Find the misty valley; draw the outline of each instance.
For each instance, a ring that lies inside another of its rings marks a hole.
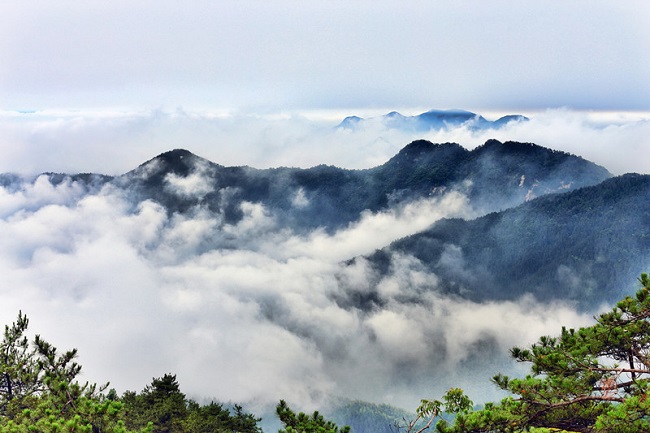
[[[586,355],[577,349],[603,329],[631,333],[610,344],[633,348],[625,365],[630,396],[637,377],[647,373],[647,320],[648,302],[642,290],[634,297],[650,262],[650,176],[632,173],[614,176],[607,169],[575,155],[527,143],[490,140],[470,151],[459,144],[416,140],[380,166],[351,170],[329,165],[261,169],[245,166],[224,166],[182,149],[167,151],[121,175],[46,173],[32,177],[9,173],[0,174],[0,269],[7,288],[2,300],[31,318],[31,327],[58,346],[78,348],[69,359],[44,343],[33,348],[21,339],[28,334],[26,316],[7,326],[2,348],[31,371],[34,389],[20,391],[32,397],[63,382],[79,400],[78,409],[107,431],[117,425],[112,413],[122,413],[129,432],[148,428],[154,431],[314,431],[391,432],[397,422],[410,433],[448,411],[469,417],[465,429],[444,431],[503,431],[494,417],[493,430],[471,427],[470,407],[483,409],[510,393],[533,388],[543,395],[541,382],[520,383],[503,377],[525,377],[528,362],[550,379],[561,374],[541,360],[548,355],[567,369],[583,367],[575,358],[586,357],[601,397],[618,389],[606,389],[600,381],[615,376],[592,363],[605,353],[619,361],[618,350],[598,348]],[[555,400],[543,414],[529,414],[531,426],[558,426],[569,431],[593,431],[576,421],[565,425]],[[9,381],[0,379],[0,417],[13,410],[17,420],[35,416],[9,405]],[[112,383],[106,390],[70,385],[79,372],[75,359],[84,365],[82,382]],[[533,352],[514,352],[510,348],[528,346],[544,335],[561,335],[556,342],[541,341]],[[400,127],[423,128],[424,119],[391,116]],[[348,118],[339,127],[352,129],[364,119]],[[593,403],[594,419],[608,411]],[[50,398],[67,400],[60,388]],[[403,423],[420,416],[418,427]],[[320,410],[324,416],[298,414]],[[618,313],[606,314],[616,304]]]

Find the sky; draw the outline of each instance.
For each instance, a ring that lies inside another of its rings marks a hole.
[[[494,119],[503,114],[517,113],[539,118],[532,125],[496,138],[528,141],[587,157],[617,173],[649,171],[637,156],[647,143],[647,122],[650,117],[650,8],[642,1],[615,2],[593,1],[552,2],[466,1],[270,1],[178,1],[53,2],[28,0],[24,2],[0,2],[0,146],[3,152],[0,170],[32,174],[48,171],[93,171],[117,175],[164,151],[181,146],[222,165],[283,166],[308,166],[326,163],[355,169],[381,164],[411,140],[422,137],[369,128],[362,134],[332,133],[329,129],[350,114],[369,118],[395,110],[412,115],[432,109],[466,109]],[[470,149],[491,136],[462,134],[430,134],[424,139],[456,141]]]
[[[70,0],[57,2],[29,1],[0,3],[0,97],[2,108],[12,110],[36,110],[50,108],[127,108],[184,107],[266,112],[335,109],[424,107],[482,109],[542,109],[558,107],[605,110],[650,110],[650,50],[649,9],[643,1],[612,2],[598,1],[547,2],[471,1],[312,1],[278,0],[267,2],[253,0],[212,2],[142,1],[86,2],[82,5]]]
[[[96,1],[0,1],[0,171],[32,176],[47,172],[123,174],[166,150],[182,147],[221,165],[312,167],[321,163],[361,169],[382,164],[412,140],[453,141],[471,149],[491,138],[532,142],[585,157],[616,174],[650,171],[650,104],[650,9],[645,1],[337,1]],[[480,360],[467,359],[471,349],[493,340],[502,351],[554,330],[559,323],[578,326],[592,318],[565,305],[537,305],[528,298],[512,303],[476,304],[432,295],[420,307],[400,303],[393,292],[435,284],[436,275],[423,273],[410,257],[404,257],[384,287],[388,308],[366,318],[338,308],[328,295],[338,290],[337,277],[363,284],[368,268],[341,269],[339,261],[370,252],[447,216],[470,216],[461,196],[361,216],[358,222],[335,233],[295,233],[277,228],[275,216],[256,204],[246,204],[242,223],[230,226],[216,215],[169,216],[152,201],[134,207],[120,191],[108,188],[89,195],[73,182],[52,186],[41,178],[19,189],[0,188],[0,320],[8,324],[22,308],[38,332],[61,348],[78,347],[86,377],[99,382],[109,380],[120,390],[141,390],[154,377],[173,371],[188,395],[266,403],[282,399],[316,407],[329,392],[412,408],[428,392],[442,392],[462,375],[452,368],[462,364],[471,372]],[[474,131],[466,127],[420,133],[389,129],[377,116],[395,110],[411,115],[434,109],[467,109],[493,120],[504,114],[523,114],[531,118],[496,131]],[[198,250],[201,239],[224,234],[241,240],[236,248]],[[258,310],[271,301],[285,306],[283,323],[261,320]],[[372,119],[356,131],[334,127],[348,114]],[[465,377],[463,384],[480,394],[489,384]],[[394,374],[407,364],[412,374]],[[493,362],[506,364],[504,358],[494,354]],[[464,318],[450,328],[451,318]]]

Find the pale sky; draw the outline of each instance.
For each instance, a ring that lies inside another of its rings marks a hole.
[[[275,112],[326,109],[400,108],[407,107],[526,110],[562,107],[603,110],[650,110],[650,7],[646,1],[394,1],[378,0],[338,1],[252,0],[196,1],[25,1],[0,1],[0,110],[22,110],[107,108],[148,109],[160,107]]]

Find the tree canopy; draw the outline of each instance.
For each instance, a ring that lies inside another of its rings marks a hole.
[[[139,393],[128,391],[124,393],[121,399],[125,406],[125,424],[128,428],[137,429],[147,428],[150,423],[152,433],[261,433],[258,423],[260,419],[244,411],[241,406],[234,405],[234,413],[213,401],[208,404],[202,405],[195,401],[187,398],[181,391],[175,375],[168,373],[159,378],[155,378]]]
[[[107,392],[108,384],[102,386],[86,383],[80,383],[76,379],[82,368],[76,361],[77,349],[59,353],[56,348],[37,334],[31,344],[26,334],[30,320],[21,311],[14,323],[5,326],[3,338],[0,344],[0,433],[53,432],[126,433],[142,432],[151,433],[261,433],[258,423],[260,419],[244,411],[241,406],[235,406],[233,414],[221,405],[214,402],[203,405],[187,398],[181,391],[175,375],[169,374],[156,378],[140,393],[126,391],[121,398],[113,388]]]
[[[280,420],[284,426],[278,433],[350,433],[350,427],[346,426],[340,429],[333,421],[327,420],[316,410],[311,416],[301,412],[296,414],[282,399],[276,408],[276,412]]]
[[[105,432],[128,433],[121,418],[124,407],[121,402],[108,399],[103,393],[107,386],[99,387],[95,384],[81,383],[75,380],[82,367],[75,361],[77,354],[76,348],[62,353],[37,334],[31,345],[26,335],[29,319],[20,311],[16,320],[11,326],[6,325],[0,348],[0,431],[16,433],[31,432],[87,432],[100,433]]]

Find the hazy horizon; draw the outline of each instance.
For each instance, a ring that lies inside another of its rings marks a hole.
[[[160,109],[137,111],[102,110],[96,111],[49,110],[31,112],[0,112],[0,144],[4,153],[0,165],[0,171],[31,175],[47,172],[62,172],[66,173],[91,172],[112,175],[123,174],[160,153],[177,148],[183,148],[221,165],[266,168],[285,166],[306,168],[322,164],[351,169],[370,168],[384,163],[413,140],[424,139],[437,143],[456,142],[470,150],[490,139],[527,142],[577,155],[603,166],[616,175],[629,172],[650,173],[650,161],[638,157],[650,143],[650,114],[643,112],[578,111],[560,108],[531,112],[476,113],[492,121],[505,114],[525,114],[531,119],[526,122],[513,122],[499,129],[473,130],[467,125],[422,132],[393,129],[381,122],[381,116],[391,111],[331,112],[254,114]],[[362,126],[353,130],[336,128],[343,117],[358,115],[368,120]],[[402,110],[404,115],[416,115],[428,110]]]

